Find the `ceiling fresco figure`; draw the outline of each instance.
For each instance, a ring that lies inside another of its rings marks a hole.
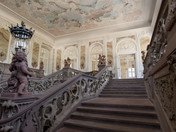
[[[56,36],[76,32],[83,31],[95,28],[99,28],[111,25],[120,24],[120,23],[133,21],[142,20],[143,12],[144,1],[138,0],[82,0],[20,0],[22,1],[14,0],[16,1],[8,0],[0,0],[1,3],[8,7],[10,5],[13,10],[23,16],[30,20],[36,24],[39,25],[47,31]],[[23,10],[23,12],[20,11]]]

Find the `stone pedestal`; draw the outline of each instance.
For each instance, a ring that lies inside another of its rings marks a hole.
[[[18,105],[18,110],[21,110],[25,108],[29,105],[40,98],[36,97],[37,96],[32,96],[32,93],[27,93],[23,95],[19,95],[16,93],[4,93],[0,95],[0,104],[4,104],[2,103],[10,101],[16,104],[17,107]]]
[[[106,66],[104,65],[98,65],[99,72],[100,71]]]
[[[28,97],[32,97],[32,93],[26,93],[22,94],[14,93],[2,93],[0,97],[14,98]]]

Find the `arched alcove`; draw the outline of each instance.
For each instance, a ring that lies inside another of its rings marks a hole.
[[[37,68],[38,66],[39,61],[38,63],[39,57],[39,50],[40,46],[39,43],[35,42],[33,44],[33,50],[32,59],[32,63],[31,64],[33,68]]]
[[[75,46],[71,46],[71,47],[66,48],[64,52],[64,59],[67,59],[68,56],[71,60],[71,68],[78,69],[78,50]]]
[[[43,69],[44,70],[44,74],[46,75],[49,74],[50,62],[51,62],[50,55],[50,51],[51,49],[47,46],[43,44],[41,47],[40,56],[40,69]]]
[[[91,70],[93,71],[98,70],[98,66],[97,68],[98,64],[98,58],[100,53],[102,56],[103,52],[103,46],[102,45],[98,43],[93,43],[95,44],[91,45],[90,50],[90,62]]]

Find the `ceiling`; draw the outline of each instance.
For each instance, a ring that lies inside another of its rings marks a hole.
[[[112,26],[119,27],[123,24],[127,28],[130,26],[135,25],[136,21],[142,25],[144,25],[147,23],[151,23],[153,17],[156,0],[0,0],[0,3],[26,19],[32,23],[35,24],[47,32],[55,37],[82,32],[93,30],[109,28]]]

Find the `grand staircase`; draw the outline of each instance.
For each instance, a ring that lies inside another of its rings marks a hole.
[[[75,112],[72,113],[69,119],[65,121],[63,127],[57,130],[56,132],[161,132],[160,125],[153,105],[147,97],[146,91],[144,85],[143,79],[114,79],[110,81],[97,98],[89,100],[84,102],[77,108]]]

